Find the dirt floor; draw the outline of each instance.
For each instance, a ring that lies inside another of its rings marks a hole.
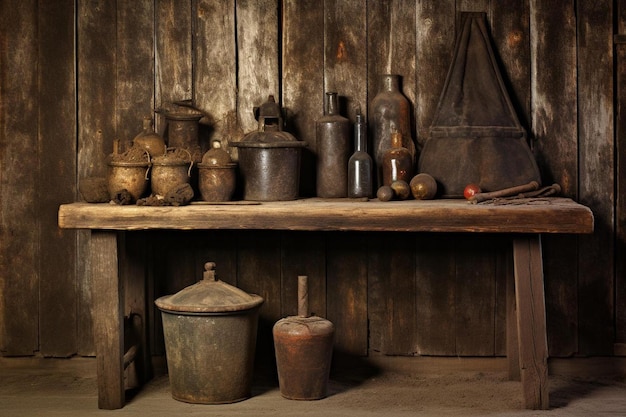
[[[91,358],[55,359],[20,358],[0,358],[0,417],[42,416],[84,417],[95,416],[308,416],[312,417],[427,416],[626,416],[626,379],[623,371],[625,358],[579,360],[574,367],[572,360],[550,361],[550,411],[521,410],[521,383],[507,380],[505,359],[499,358],[491,359],[427,358],[395,358],[383,357],[350,364],[342,369],[334,368],[328,388],[328,398],[315,401],[294,401],[283,398],[273,376],[255,374],[251,398],[237,403],[224,405],[198,405],[183,403],[172,399],[167,375],[161,372],[141,390],[131,397],[123,409],[111,411],[97,410],[95,360]]]

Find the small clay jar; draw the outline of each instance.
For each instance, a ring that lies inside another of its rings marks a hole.
[[[165,196],[171,190],[179,186],[190,182],[190,174],[192,162],[190,153],[184,149],[179,151],[173,148],[168,148],[168,152],[163,155],[155,157],[152,161],[151,184],[152,193],[158,195]]]
[[[148,191],[149,180],[148,176],[150,168],[150,161],[149,156],[143,147],[135,146],[123,153],[117,153],[117,142],[114,146],[114,152],[110,155],[108,163],[107,188],[111,200],[116,200],[116,195],[125,190],[132,198],[135,201],[142,197]]]
[[[135,136],[132,142],[134,146],[138,146],[146,150],[152,158],[166,153],[166,146],[164,138],[154,131],[152,118],[149,115],[143,118],[143,130]]]
[[[212,142],[212,148],[203,155],[202,162],[198,164],[199,180],[199,189],[202,200],[213,202],[228,201],[232,199],[236,185],[236,168],[237,164],[233,162],[229,154],[221,148],[221,142],[217,140]]]

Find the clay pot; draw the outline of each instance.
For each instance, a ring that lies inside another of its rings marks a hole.
[[[221,148],[221,143],[217,140],[212,143],[212,149],[206,152],[202,159],[202,163],[198,164],[199,177],[199,181],[198,185],[202,200],[218,202],[231,200],[235,190],[236,184],[236,168],[237,164],[233,162],[229,154]]]
[[[120,161],[110,161],[108,164],[107,188],[111,199],[115,199],[115,194],[126,189],[135,201],[143,197],[148,189],[149,182],[148,175],[150,165],[148,161],[142,162]]]
[[[184,152],[190,157],[181,157],[171,153],[167,153],[152,160],[151,185],[153,194],[166,195],[171,190],[179,186],[190,182],[191,168],[192,163],[190,153],[185,150]]]

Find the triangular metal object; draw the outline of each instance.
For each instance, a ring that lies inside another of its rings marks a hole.
[[[517,117],[496,62],[487,30],[485,13],[463,13],[461,19],[461,30],[457,39],[453,58],[430,131],[430,135],[420,155],[419,172],[428,173],[437,180],[441,197],[460,198],[466,185],[472,183],[479,184],[483,191],[493,191],[536,181],[541,184],[539,169],[526,141],[526,134]]]

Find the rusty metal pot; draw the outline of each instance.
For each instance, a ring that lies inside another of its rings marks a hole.
[[[310,316],[308,305],[308,280],[306,276],[298,276],[298,316],[285,317],[274,324],[273,333],[280,391],[282,396],[289,399],[300,400],[314,400],[326,397],[333,348],[334,326],[331,322],[320,317]]]
[[[158,298],[155,303],[162,313],[166,353],[172,397],[177,400],[190,403],[213,404],[230,403],[240,401],[250,397],[251,391],[259,309],[264,300],[260,296],[247,293],[218,279],[215,274],[215,263],[207,262],[202,280],[175,294]]]
[[[181,149],[187,155],[182,155],[181,152],[166,152],[164,155],[153,158],[152,162],[151,181],[151,188],[153,193],[164,196],[171,190],[179,186],[190,182],[191,172],[191,168],[193,164],[189,150]],[[168,148],[168,151],[176,151],[172,148]]]
[[[300,164],[302,148],[307,146],[306,142],[299,141],[291,134],[282,130],[283,120],[280,107],[275,102],[274,97],[270,95],[267,102],[259,108],[255,108],[255,114],[259,123],[257,131],[249,133],[239,142],[234,142],[229,145],[239,148],[239,163],[244,187],[243,194],[244,200],[265,201],[273,201],[296,200],[299,195]]]
[[[204,201],[227,201],[231,200],[235,190],[236,184],[236,168],[237,164],[233,162],[229,154],[221,148],[221,142],[216,140],[212,144],[212,148],[203,155],[202,163],[198,164],[199,178],[199,189],[201,196]]]

